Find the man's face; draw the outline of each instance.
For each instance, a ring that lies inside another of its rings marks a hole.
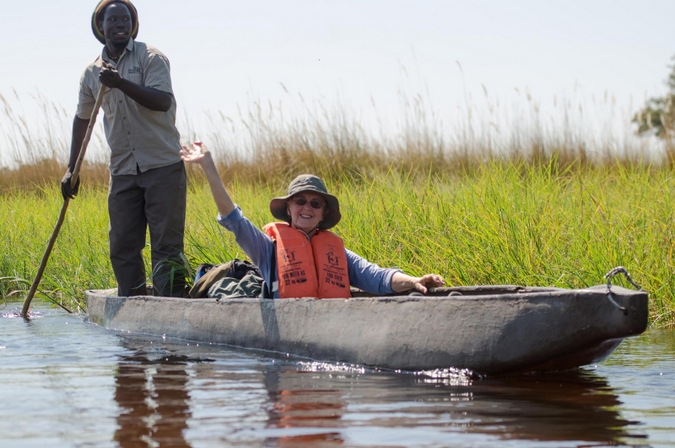
[[[113,3],[106,7],[100,27],[102,29],[107,45],[111,45],[117,48],[121,48],[125,46],[130,38],[133,23],[131,14],[127,6],[122,3]]]

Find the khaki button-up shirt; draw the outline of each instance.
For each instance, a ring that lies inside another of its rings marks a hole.
[[[139,104],[118,89],[112,89],[106,92],[102,105],[106,139],[111,150],[110,169],[112,175],[126,175],[170,165],[180,161],[180,135],[175,126],[176,103],[174,98],[169,110],[165,112],[151,110]],[[141,42],[130,40],[124,52],[116,64],[117,69],[121,77],[137,84],[154,88],[173,95],[170,76],[170,65],[168,59],[158,50]],[[109,59],[104,48],[101,56],[86,68],[81,78],[77,116],[82,119],[90,119],[101,84],[98,77],[103,60],[115,66],[115,62]]]

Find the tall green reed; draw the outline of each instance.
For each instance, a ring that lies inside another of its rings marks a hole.
[[[323,176],[341,200],[344,218],[337,229],[350,249],[383,266],[397,266],[413,274],[439,272],[453,285],[490,284],[502,283],[578,287],[603,282],[602,275],[618,264],[626,266],[638,283],[652,294],[652,323],[662,325],[675,323],[673,280],[672,165],[666,151],[660,159],[619,132],[615,140],[584,135],[573,115],[585,107],[568,100],[554,102],[561,110],[556,119],[543,115],[541,104],[526,92],[517,92],[518,102],[506,115],[485,89],[482,109],[469,96],[460,113],[464,121],[448,125],[424,95],[402,96],[403,119],[390,130],[373,131],[343,109],[300,101],[306,112],[290,116],[278,105],[254,103],[236,119],[216,113],[206,132],[197,132],[189,125],[186,141],[197,135],[208,143],[217,158],[221,175],[249,218],[260,227],[269,220],[268,199],[285,192],[289,179],[304,171]],[[5,296],[31,282],[62,202],[57,185],[62,172],[64,143],[54,142],[58,154],[47,151],[43,157],[21,161],[17,168],[5,168],[0,182],[1,218],[9,224],[3,229],[0,292]],[[42,289],[57,301],[75,308],[82,307],[82,290],[91,287],[102,288],[115,286],[107,255],[106,169],[103,162],[93,160],[82,172],[83,191],[73,203],[42,282]],[[229,233],[217,225],[213,203],[196,167],[189,166],[190,187],[185,251],[192,265],[245,257]],[[46,173],[43,164],[55,167]],[[611,106],[610,97],[600,101]]]
[[[562,171],[525,164],[495,162],[486,164],[471,176],[414,175],[394,171],[369,177],[333,179],[327,183],[340,200],[343,218],[337,228],[347,247],[382,266],[398,267],[412,274],[441,273],[450,285],[499,284],[548,285],[575,288],[604,283],[603,275],[615,266],[624,265],[642,287],[651,293],[652,325],[671,325],[675,320],[675,295],[673,289],[673,250],[675,243],[672,209],[675,179],[667,171],[622,166]],[[76,309],[82,307],[83,289],[115,287],[107,253],[107,214],[105,210],[105,189],[86,190],[72,203],[40,288],[56,300]],[[2,228],[0,267],[3,278],[32,279],[60,206],[58,188],[38,194],[18,193],[2,196],[0,218],[11,224]],[[246,259],[230,234],[216,223],[216,210],[207,187],[193,172],[188,203],[186,254],[193,267],[203,262],[217,263],[234,258]],[[284,193],[286,186],[228,181],[228,189],[254,225],[261,226],[272,219],[268,207],[270,198]],[[3,294],[26,285],[3,281]]]
[[[99,189],[83,191],[68,211],[41,282],[38,296],[74,309],[81,308],[83,304],[77,298],[84,289],[111,284],[111,271],[107,253],[107,212],[105,206],[105,192]],[[59,190],[53,186],[48,189],[32,191],[19,190],[11,194],[0,195],[0,218],[6,225],[2,226],[2,252],[0,256],[0,272],[4,280],[1,289],[3,296],[15,295],[24,297],[37,272],[38,267],[54,228],[62,203]]]

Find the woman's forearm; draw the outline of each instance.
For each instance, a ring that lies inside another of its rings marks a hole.
[[[201,163],[202,168],[209,184],[212,194],[218,210],[221,216],[225,216],[231,213],[234,209],[235,205],[231,197],[227,191],[219,175],[214,161],[210,153],[207,153]]]

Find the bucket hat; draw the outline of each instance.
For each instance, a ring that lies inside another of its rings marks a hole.
[[[328,215],[320,222],[318,227],[322,229],[329,229],[335,226],[341,220],[341,214],[339,208],[339,202],[336,197],[328,193],[327,189],[323,181],[317,176],[309,174],[298,175],[289,185],[287,196],[273,198],[270,202],[270,211],[275,218],[291,223],[291,218],[287,212],[287,201],[296,194],[303,192],[314,192],[322,195],[326,201],[328,209]]]
[[[128,0],[101,0],[97,5],[92,15],[91,24],[92,30],[94,35],[102,44],[106,45],[105,37],[102,29],[98,25],[98,20],[97,20],[107,6],[112,3],[121,3],[127,6],[130,12],[132,21],[131,38],[136,39],[139,28],[137,11],[133,4]]]

